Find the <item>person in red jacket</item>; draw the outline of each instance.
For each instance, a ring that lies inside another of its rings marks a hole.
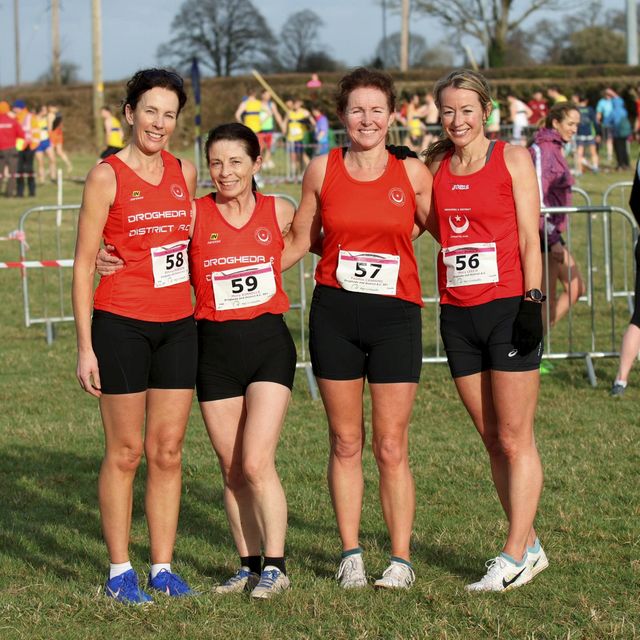
[[[137,72],[128,83],[123,113],[132,130],[129,144],[88,172],[79,218],[72,286],[78,349],[77,377],[82,389],[99,400],[105,436],[105,454],[99,475],[99,500],[103,533],[111,562],[104,594],[120,602],[139,604],[150,601],[128,559],[134,477],[144,452],[147,464],[145,511],[149,529],[151,565],[148,587],[175,597],[192,593],[187,584],[171,570],[181,495],[181,452],[195,384],[197,352],[197,336],[191,300],[187,251],[191,221],[191,200],[197,184],[194,164],[179,160],[165,150],[187,98],[181,76],[163,69],[147,69]],[[127,264],[127,268],[101,282],[93,293],[95,258],[102,237]]]
[[[296,261],[318,240],[323,229],[322,256],[315,273],[316,284],[310,314],[310,348],[312,363],[328,418],[330,438],[329,485],[343,550],[337,577],[343,588],[362,588],[367,582],[359,534],[363,493],[362,452],[365,440],[363,394],[366,379],[371,393],[373,449],[380,475],[380,499],[391,542],[391,562],[374,584],[377,588],[408,589],[416,579],[410,561],[410,542],[415,506],[415,491],[408,458],[409,421],[421,371],[421,291],[412,239],[424,228],[431,200],[431,175],[417,158],[397,159],[385,147],[385,139],[395,113],[395,91],[390,76],[378,71],[358,68],[341,79],[336,109],[350,140],[350,147],[333,149],[330,153],[313,159],[304,175],[301,202],[290,232],[285,238],[284,268]]]
[[[15,117],[11,112],[10,105],[5,101],[0,102],[0,183],[7,170],[8,176],[5,192],[6,197],[14,197],[16,193],[16,175],[18,159],[18,147],[24,143],[25,133]]]
[[[483,126],[491,110],[490,90],[482,74],[468,70],[455,70],[435,84],[434,92],[446,138],[429,147],[425,161],[434,175],[433,204],[437,224],[434,234],[443,247],[438,260],[438,280],[441,306],[440,327],[451,373],[461,399],[481,437],[489,456],[493,481],[509,523],[508,535],[500,554],[488,562],[485,577],[466,586],[468,591],[501,591],[524,585],[549,564],[533,527],[542,485],[542,469],[533,433],[542,349],[542,269],[538,228],[540,206],[533,164],[525,148],[487,139]]]

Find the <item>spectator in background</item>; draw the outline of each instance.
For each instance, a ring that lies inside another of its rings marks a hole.
[[[270,169],[274,168],[274,163],[272,157],[272,149],[274,141],[274,134],[276,131],[276,122],[281,130],[283,126],[283,119],[276,105],[271,98],[271,94],[266,90],[261,93],[260,122],[260,132],[257,134],[260,145],[263,162],[262,166],[266,169]]]
[[[571,206],[572,200],[571,187],[575,182],[563,153],[563,147],[575,136],[580,120],[580,114],[576,105],[566,101],[555,105],[551,108],[545,122],[545,126],[536,132],[530,151],[536,170],[540,191],[541,205],[545,207],[562,207]],[[548,281],[549,322],[551,326],[567,314],[570,308],[585,292],[585,285],[575,260],[567,248],[562,236],[567,224],[567,214],[559,213],[540,218],[540,227],[541,249],[549,254],[543,265],[548,273],[542,278],[543,285]],[[556,289],[558,280],[562,285],[563,291],[556,299]],[[544,313],[543,318],[546,324],[546,318]]]
[[[109,106],[103,106],[101,110],[101,117],[103,118],[105,142],[105,150],[100,154],[100,158],[104,159],[111,155],[115,154],[119,151],[124,148],[124,135],[122,125],[119,119],[113,115]]]
[[[533,126],[537,126],[546,118],[549,109],[547,101],[544,98],[542,91],[538,90],[533,93],[532,99],[527,103],[532,112],[529,118],[529,124]]]
[[[17,197],[24,197],[25,180],[27,185],[28,195],[32,197],[36,196],[36,186],[34,165],[35,153],[35,148],[37,144],[34,140],[33,129],[35,125],[35,116],[27,107],[23,100],[16,100],[13,104],[13,111],[15,112],[17,121],[21,125],[24,132],[24,141],[18,141],[18,163],[16,175],[16,183]]]
[[[621,397],[625,391],[628,383],[628,377],[634,361],[640,350],[640,240],[636,243],[635,252],[636,276],[635,281],[635,297],[634,310],[628,326],[623,337],[620,352],[619,367],[610,392],[611,397]],[[629,204],[636,221],[640,224],[640,161],[637,162]]]
[[[312,115],[303,105],[303,101],[298,98],[291,100],[291,105],[286,114],[283,124],[283,130],[286,136],[287,148],[290,159],[291,172],[294,177],[301,176],[304,169],[307,165],[309,161],[309,157],[305,152],[305,136],[311,126],[315,127],[315,122]]]
[[[8,102],[2,101],[0,104],[0,183],[3,177],[7,172],[7,182],[4,195],[8,197],[14,197],[16,194],[16,176],[18,161],[18,141],[24,142],[25,133],[12,112]]]
[[[640,140],[640,87],[636,88],[631,88],[630,92],[634,99],[635,113],[634,134],[635,140]]]
[[[262,100],[257,98],[257,93],[254,87],[247,90],[247,94],[242,100],[235,113],[235,117],[236,121],[245,125],[257,134],[261,131],[261,122]]]
[[[316,145],[314,155],[318,156],[329,153],[329,124],[327,116],[323,113],[318,105],[314,105],[311,110],[312,115],[315,121],[315,128],[314,132]]]
[[[54,154],[62,160],[65,164],[68,174],[71,174],[72,169],[72,165],[63,147],[63,134],[62,115],[58,107],[54,105],[49,105],[48,109],[49,131],[51,143]]]
[[[532,111],[528,105],[510,93],[507,97],[510,120],[513,126],[512,137],[512,143],[524,146],[526,143],[525,131],[528,126]]]
[[[54,151],[51,145],[49,133],[48,106],[43,104],[38,111],[35,118],[35,124],[34,137],[38,138],[38,145],[35,150],[35,155],[37,163],[38,180],[40,184],[46,183],[46,176],[47,172],[45,164],[45,155],[49,164],[48,169],[49,179],[54,183],[56,178],[56,161]]]
[[[427,129],[424,139],[424,148],[426,148],[437,139],[438,135],[437,131],[440,129],[439,120],[439,112],[432,93],[428,92],[425,96],[424,109],[425,111],[424,118]]]
[[[606,145],[607,162],[610,164],[613,158],[613,140],[612,115],[612,101],[606,90],[603,90],[600,98],[596,106],[596,112],[597,122],[600,127],[600,142]]]
[[[617,164],[616,169],[617,171],[630,169],[630,164],[628,146],[628,140],[632,133],[632,130],[624,100],[612,89],[608,88],[606,91],[611,100],[611,122],[613,138],[613,146]]]
[[[547,96],[552,100],[554,104],[561,102],[567,102],[567,97],[561,93],[557,85],[553,85],[547,88]]]
[[[595,173],[599,172],[599,159],[596,144],[596,116],[595,109],[589,105],[587,99],[578,94],[574,94],[571,99],[577,107],[580,115],[580,120],[577,131],[576,138],[575,169],[577,175],[583,173],[583,166],[585,166]],[[587,150],[591,161],[590,165],[585,157]]]
[[[496,98],[490,97],[491,105],[491,110],[485,121],[485,131],[486,135],[489,140],[497,140],[500,136],[500,121],[501,117],[500,110],[500,105]]]

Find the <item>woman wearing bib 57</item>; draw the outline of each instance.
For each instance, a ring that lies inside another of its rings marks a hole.
[[[224,484],[224,502],[231,530],[241,560],[237,573],[215,590],[220,594],[249,590],[253,598],[266,599],[289,587],[284,555],[287,514],[286,498],[275,466],[276,449],[291,394],[296,364],[295,346],[282,315],[290,306],[282,285],[280,264],[283,245],[282,235],[289,230],[294,210],[288,201],[256,193],[253,177],[261,167],[260,147],[257,135],[244,125],[234,123],[218,126],[209,133],[205,147],[210,174],[217,191],[195,200],[195,217],[190,256],[193,287],[195,291],[199,349],[197,392],[204,421],[220,463]]]
[[[145,513],[149,527],[151,564],[148,586],[174,597],[189,594],[190,589],[171,569],[181,494],[181,451],[195,383],[197,352],[197,338],[191,301],[187,252],[191,219],[191,197],[196,187],[195,167],[189,162],[180,162],[164,150],[186,98],[181,77],[174,73],[157,68],[137,72],[128,84],[123,113],[132,128],[130,144],[92,169],[87,177],[79,219],[73,278],[73,300],[78,346],[77,376],[83,389],[99,399],[105,435],[105,455],[99,475],[99,500],[103,532],[111,563],[105,594],[121,602],[140,604],[152,600],[138,585],[138,578],[129,561],[128,545],[130,533],[134,478],[143,453],[147,462]],[[95,258],[102,236],[126,262],[128,268],[102,280],[93,296]]]
[[[542,333],[541,302],[545,299],[540,290],[542,269],[538,228],[540,208],[536,175],[526,148],[487,139],[483,127],[492,108],[488,85],[480,74],[466,70],[455,71],[435,84],[434,94],[446,138],[429,147],[426,162],[434,176],[434,207],[437,225],[436,235],[442,246],[438,264],[438,278],[441,301],[441,331],[451,372],[460,396],[482,438],[489,455],[493,480],[500,500],[509,521],[508,537],[501,553],[487,564],[488,571],[480,581],[466,586],[469,591],[500,591],[523,585],[549,564],[532,528],[542,487],[542,469],[532,432],[538,393]]]
[[[350,146],[313,159],[304,176],[301,203],[293,223],[283,259],[285,268],[304,254],[323,228],[322,255],[315,274],[316,284],[310,314],[310,349],[313,367],[328,418],[330,436],[329,485],[343,550],[337,577],[344,589],[367,586],[359,530],[363,495],[362,452],[364,445],[363,401],[364,381],[368,379],[372,402],[372,431],[373,449],[380,475],[379,488],[383,513],[391,541],[391,562],[375,586],[381,588],[409,588],[415,580],[409,553],[415,504],[414,485],[408,461],[408,433],[410,417],[421,368],[421,290],[411,238],[424,228],[431,197],[431,175],[415,157],[401,161],[385,150],[385,138],[395,110],[395,92],[390,77],[381,72],[358,68],[340,80],[336,109],[350,139]]]

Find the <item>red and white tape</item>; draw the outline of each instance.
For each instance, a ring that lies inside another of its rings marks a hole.
[[[33,261],[0,262],[0,269],[13,268],[32,268],[55,267],[72,267],[74,263],[74,259],[65,259],[63,260],[55,260]]]

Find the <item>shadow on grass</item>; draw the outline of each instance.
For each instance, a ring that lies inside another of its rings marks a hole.
[[[19,445],[1,451],[0,485],[2,489],[2,502],[0,506],[0,544],[3,554],[35,569],[49,572],[62,579],[80,579],[84,566],[89,565],[102,575],[106,570],[108,559],[102,536],[97,496],[97,479],[102,457],[102,451],[82,454],[37,446]],[[222,497],[215,498],[209,484],[202,479],[189,482],[189,498],[183,497],[178,534],[186,543],[178,549],[181,560],[191,562],[201,573],[210,573],[212,567],[203,551],[202,541],[217,543],[224,540],[233,549],[230,533],[216,524],[212,511],[222,507]],[[141,463],[134,486],[133,532],[142,541],[130,543],[131,556],[147,560],[149,552],[143,506],[146,465]],[[217,575],[227,572],[229,568],[215,566],[213,570]]]

